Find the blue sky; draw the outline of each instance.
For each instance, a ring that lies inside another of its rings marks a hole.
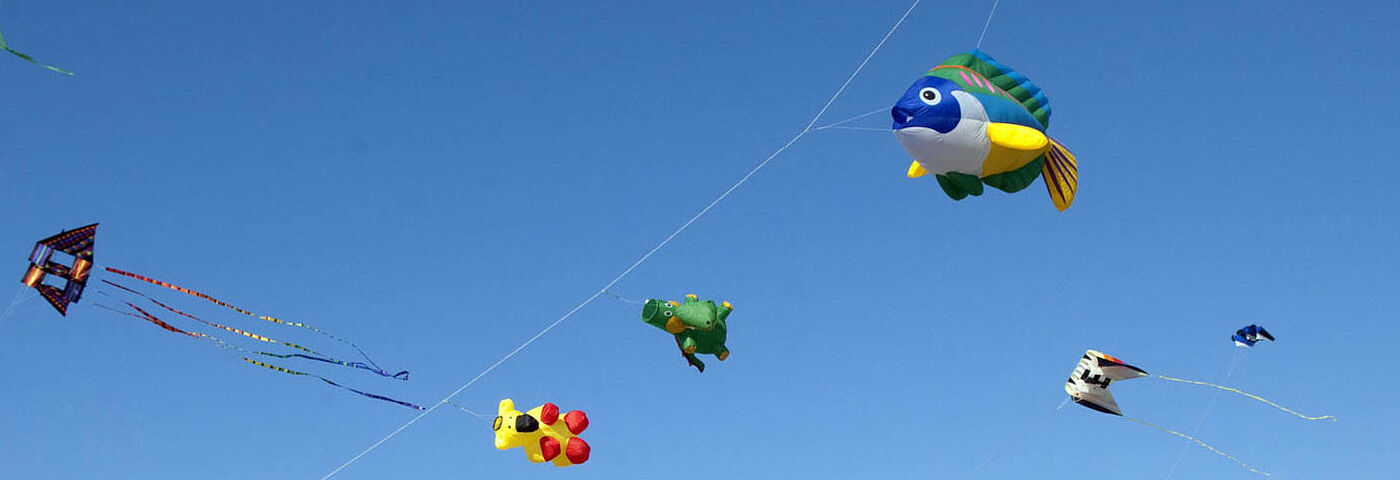
[[[458,403],[489,414],[500,398],[588,411],[593,459],[569,470],[528,463],[521,451],[495,451],[488,422],[441,408],[340,473],[336,478],[1029,478],[1165,478],[1184,442],[1154,430],[1062,402],[1062,382],[1086,348],[1104,351],[1153,373],[1217,381],[1236,354],[1227,337],[1243,324],[1263,323],[1279,340],[1250,351],[1229,382],[1305,413],[1337,415],[1339,423],[1306,422],[1240,397],[1220,395],[1198,436],[1278,478],[1381,478],[1398,467],[1395,335],[1397,167],[1385,148],[1400,99],[1395,5],[1385,2],[1004,2],[1000,5],[981,48],[1034,80],[1053,100],[1052,134],[1079,156],[1082,186],[1074,207],[1057,214],[1040,186],[953,202],[930,179],[906,180],[907,156],[887,132],[829,130],[808,134],[612,290],[623,297],[678,299],[687,292],[733,303],[728,358],[698,375],[677,355],[670,337],[638,321],[638,307],[604,297],[591,304],[455,398]],[[250,309],[309,323],[356,341],[387,368],[412,370],[409,383],[307,364],[288,364],[366,390],[431,405],[587,298],[799,131],[909,5],[903,1],[794,6],[791,2],[537,2],[525,5],[463,2],[394,6],[371,2],[174,2],[158,5],[55,1],[0,3],[0,27],[12,47],[77,74],[67,78],[6,56],[0,135],[0,250],[17,281],[34,240],[62,229],[100,221],[97,261],[205,291]],[[7,478],[319,478],[413,416],[410,410],[245,364],[227,353],[98,308],[95,288],[65,319],[25,291],[0,328],[0,476]],[[888,107],[925,69],[974,46],[991,2],[923,2],[817,124]],[[1125,413],[1172,429],[1191,430],[1215,394],[1204,388],[1142,378],[1113,386]],[[348,355],[335,344],[170,294],[160,296],[213,319]],[[1255,478],[1226,460],[1192,446],[1181,455],[1172,478]],[[852,125],[888,127],[878,114]]]

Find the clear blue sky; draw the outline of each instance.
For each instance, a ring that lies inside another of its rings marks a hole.
[[[639,322],[637,307],[606,298],[593,303],[459,396],[457,402],[490,414],[502,397],[588,411],[593,460],[569,470],[527,463],[521,450],[496,451],[488,422],[441,408],[335,478],[1083,478],[1164,478],[1184,442],[1140,425],[1071,405],[1045,419],[1064,396],[1061,385],[1085,348],[1099,349],[1154,373],[1218,381],[1235,353],[1227,337],[1245,323],[1263,323],[1279,340],[1252,350],[1230,383],[1307,413],[1335,414],[1340,423],[1306,422],[1240,397],[1220,396],[1199,437],[1283,479],[1383,478],[1400,466],[1396,404],[1397,168],[1392,151],[1400,69],[1394,2],[1005,2],[991,23],[982,49],[1032,78],[1053,100],[1052,134],[1079,155],[1082,187],[1073,209],[1057,214],[1040,186],[953,203],[929,179],[904,179],[908,158],[888,132],[830,130],[809,134],[615,288],[620,296],[678,298],[687,293],[733,302],[728,358],[699,375],[684,364],[667,334]],[[403,6],[374,2],[0,2],[0,30],[17,50],[77,73],[67,78],[5,55],[0,60],[0,248],[13,295],[33,241],[67,227],[100,221],[97,260],[206,291],[258,311],[314,324],[359,342],[384,366],[412,370],[410,383],[313,365],[291,364],[363,389],[427,404],[435,402],[586,298],[801,129],[909,4],[901,0],[800,5],[790,2],[436,2]],[[27,291],[0,331],[0,478],[318,478],[407,420],[413,411],[247,365],[225,352],[95,308],[95,290],[64,319]],[[830,122],[888,106],[928,67],[974,46],[991,2],[927,2],[920,5],[823,118]],[[1195,425],[1214,393],[1204,388],[1143,378],[1113,386],[1129,415],[1184,431]],[[1191,446],[1172,478],[1256,478],[1224,459]],[[335,350],[337,345],[164,295],[211,318]],[[854,124],[888,127],[884,114]]]

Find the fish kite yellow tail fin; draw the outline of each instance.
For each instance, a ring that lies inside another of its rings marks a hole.
[[[1042,170],[1042,175],[1053,203],[1059,211],[1064,211],[1073,203],[1077,189],[1078,175],[1076,158],[1073,154],[1056,140],[1050,139],[1051,147],[1045,154],[1045,160]]]
[[[1269,405],[1279,410],[1293,415],[1300,418],[1313,421],[1322,420],[1329,420],[1336,422],[1337,418],[1331,415],[1315,416],[1310,416],[1302,414],[1259,396],[1255,395],[1230,387],[1199,381],[1157,375],[1159,379],[1175,382],[1186,383],[1211,387],[1221,390],[1238,394],[1246,397]]]
[[[925,169],[919,162],[915,161],[910,164],[907,173],[907,178],[916,178],[924,176],[929,172]]]

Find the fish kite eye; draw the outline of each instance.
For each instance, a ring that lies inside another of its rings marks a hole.
[[[663,316],[668,318],[673,316],[673,313],[670,311],[663,311]]]
[[[932,106],[937,105],[941,99],[941,95],[937,89],[930,87],[926,87],[921,90],[919,94],[921,101],[927,105]]]

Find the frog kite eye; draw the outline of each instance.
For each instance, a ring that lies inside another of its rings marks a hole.
[[[1044,133],[1048,127],[1050,109],[1046,95],[1025,77],[977,49],[970,53],[955,55],[929,71],[909,88],[891,110],[895,138],[913,159],[907,171],[907,177],[916,178],[932,173],[945,193],[955,200],[982,195],[984,183],[1010,194],[1028,187],[1039,176],[1043,178],[1054,206],[1062,212],[1072,204],[1077,190],[1077,161],[1070,151]]]

